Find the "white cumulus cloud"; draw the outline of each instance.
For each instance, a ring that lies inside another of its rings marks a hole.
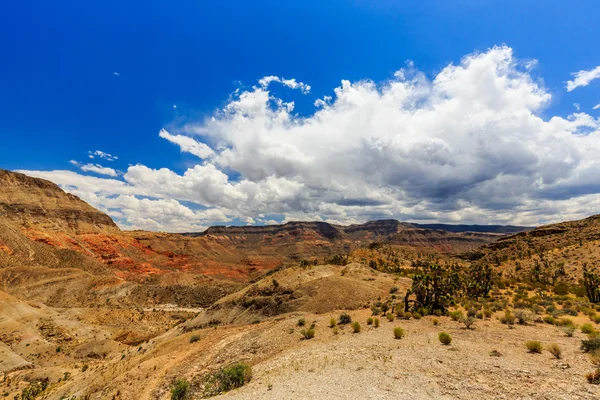
[[[532,61],[522,62],[515,58],[511,48],[502,46],[466,56],[430,78],[411,64],[383,82],[343,80],[328,96],[321,96],[316,111],[303,117],[293,113],[294,103],[271,95],[269,83],[300,82],[274,77],[263,78],[256,87],[236,91],[225,106],[208,119],[158,133],[162,137],[203,160],[180,174],[170,169],[131,165],[120,179],[103,179],[65,171],[22,171],[54,181],[94,205],[110,211],[124,227],[136,226],[156,230],[182,230],[235,220],[251,223],[271,223],[275,220],[320,220],[346,224],[390,217],[410,221],[434,221],[456,223],[505,223],[529,225],[583,217],[600,211],[600,120],[580,111],[567,116],[544,116],[552,95],[533,74]],[[186,202],[198,205],[203,212],[190,210]]]
[[[207,145],[205,143],[199,142],[192,138],[187,136],[181,135],[174,135],[170,134],[166,129],[161,129],[159,136],[179,146],[182,152],[186,152],[194,155],[200,158],[207,158],[213,155],[214,151]]]
[[[70,163],[85,172],[92,172],[98,174],[115,177],[119,174],[115,169],[107,167],[103,167],[102,165],[98,164],[94,164],[90,163],[84,164],[74,160],[70,160]]]
[[[566,82],[566,87],[569,92],[574,90],[579,87],[584,87],[588,85],[593,80],[600,78],[600,66],[598,66],[591,70],[581,70],[577,72],[571,74],[574,78],[574,79]]]

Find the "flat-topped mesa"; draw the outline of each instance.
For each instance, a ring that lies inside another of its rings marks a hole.
[[[277,225],[255,226],[212,226],[203,232],[197,233],[187,233],[184,235],[191,236],[224,235],[225,236],[231,235],[235,236],[242,235],[276,235],[282,233],[287,233],[292,234],[301,231],[314,231],[326,238],[331,239],[338,238],[343,236],[343,227],[324,222],[314,221],[308,222],[296,221],[292,221],[285,224]]]
[[[65,192],[52,182],[43,179],[31,177],[23,174],[0,169],[0,217],[25,228],[32,227],[37,230],[48,231],[56,231],[79,234],[88,233],[108,233],[119,232],[119,228],[110,217],[86,203],[76,196]]]
[[[361,224],[356,224],[343,227],[342,228],[345,233],[352,235],[352,234],[368,232],[376,236],[386,236],[394,234],[404,230],[414,228],[414,225],[398,221],[393,219],[381,220],[371,221]]]

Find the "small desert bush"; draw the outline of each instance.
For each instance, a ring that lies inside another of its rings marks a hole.
[[[198,335],[192,335],[190,338],[190,343],[194,343],[199,341],[200,340],[200,336]]]
[[[339,323],[342,324],[348,324],[352,322],[352,319],[350,315],[346,313],[342,313],[339,318]]]
[[[476,320],[475,318],[471,316],[472,317],[466,317],[461,320],[461,322],[465,325],[466,329],[471,329],[471,327],[475,324]]]
[[[401,339],[405,334],[404,329],[400,327],[395,327],[393,331],[394,337],[396,339]]]
[[[386,316],[389,322],[390,322],[394,321],[395,317],[395,315],[391,313],[388,313]]]
[[[190,385],[188,381],[184,379],[178,379],[175,383],[171,390],[171,400],[183,400],[188,398],[189,393],[190,389]]]
[[[356,321],[352,323],[352,328],[354,333],[359,333],[361,330],[360,322]]]
[[[542,346],[541,342],[533,340],[525,342],[525,346],[530,353],[541,353],[542,351]]]
[[[555,321],[555,325],[558,326],[576,326],[572,319],[568,318],[560,318]]]
[[[432,322],[434,326],[438,326],[439,324],[439,319],[435,318],[433,318]]]
[[[208,395],[214,395],[226,392],[242,386],[250,381],[252,376],[251,366],[243,362],[238,362],[223,368],[221,370],[215,373],[209,378],[206,386]]]
[[[303,339],[308,340],[314,338],[315,334],[315,330],[314,328],[310,328],[308,329],[304,329],[300,331],[301,335],[302,335]]]
[[[463,319],[464,317],[463,312],[459,310],[457,311],[453,311],[448,313],[448,315],[453,321],[457,321],[457,322]]]
[[[516,317],[509,311],[511,310],[506,310],[504,315],[499,318],[500,322],[503,324],[509,325],[513,325],[515,322]]]
[[[369,317],[367,320],[367,325],[372,325],[373,323],[373,318]]]
[[[562,354],[562,350],[558,344],[552,344],[548,346],[547,349],[556,359],[560,359]]]
[[[554,317],[550,315],[548,315],[543,317],[543,322],[553,325],[554,325],[556,321]]]
[[[517,309],[519,310],[515,310],[514,315],[518,323],[518,324],[525,325],[529,323],[533,318],[533,313],[529,310],[521,309]]]
[[[303,318],[302,318],[297,321],[297,326],[302,327],[306,325],[306,320]]]
[[[594,371],[586,374],[585,376],[589,383],[594,384],[600,384],[600,369],[598,369]]]
[[[441,332],[438,336],[439,341],[444,345],[449,345],[451,342],[452,340],[451,335],[445,332]]]
[[[419,320],[422,318],[422,314],[418,312],[413,312],[412,315],[413,318]]]
[[[337,320],[335,318],[331,317],[329,323],[329,327],[332,328],[336,326],[337,324]]]
[[[379,318],[374,318],[374,327],[376,328],[380,326],[380,322]]]
[[[582,350],[587,353],[593,353],[599,350],[600,350],[600,338],[592,338],[594,339],[582,340],[581,349]]]
[[[491,318],[491,317],[493,313],[491,309],[486,308],[486,309],[483,310],[484,316],[487,318]]]
[[[582,333],[587,334],[589,334],[595,331],[595,330],[592,324],[590,323],[584,323],[580,328]]]
[[[567,335],[565,336],[571,337],[573,336],[576,330],[575,326],[571,325],[568,325],[563,327],[563,332]]]
[[[332,331],[334,335],[337,335],[339,332],[339,328],[336,326],[335,326]]]

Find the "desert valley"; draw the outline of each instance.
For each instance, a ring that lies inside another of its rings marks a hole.
[[[242,399],[364,398],[369,399],[470,399],[474,398],[587,399],[600,397],[600,311],[598,263],[600,259],[600,216],[539,227],[422,225],[386,220],[346,226],[317,222],[292,222],[282,225],[247,227],[212,227],[201,233],[178,234],[120,230],[110,217],[48,181],[0,169],[0,396],[11,399],[191,399],[208,397]]]

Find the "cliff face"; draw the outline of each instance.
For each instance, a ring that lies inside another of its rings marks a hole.
[[[109,216],[92,207],[74,195],[66,193],[53,183],[42,179],[30,177],[26,175],[0,169],[0,217],[24,228],[32,227],[42,231],[57,231],[76,234],[93,233],[117,233],[119,229]]]

